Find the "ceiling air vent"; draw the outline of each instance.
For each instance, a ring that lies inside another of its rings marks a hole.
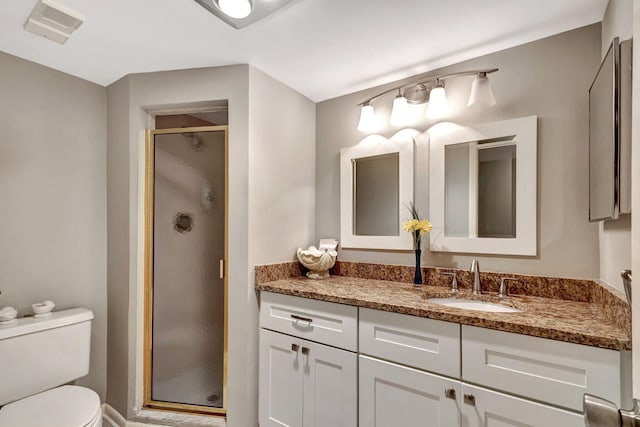
[[[50,0],[40,0],[31,13],[24,25],[25,30],[61,44],[65,43],[73,32],[85,21],[83,16],[65,7]]]

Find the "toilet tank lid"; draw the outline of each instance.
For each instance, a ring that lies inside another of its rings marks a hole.
[[[92,320],[94,317],[92,311],[84,308],[75,308],[73,309],[63,310],[51,313],[51,316],[43,318],[28,317],[20,318],[14,325],[0,326],[0,340],[2,340],[23,335],[34,333],[41,331],[60,327]]]

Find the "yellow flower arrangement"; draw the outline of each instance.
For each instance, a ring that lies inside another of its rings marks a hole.
[[[412,201],[407,207],[411,215],[412,219],[407,221],[403,222],[403,229],[407,231],[412,234],[414,251],[421,249],[421,241],[423,236],[431,231],[432,225],[429,220],[425,219],[420,219],[420,216]]]

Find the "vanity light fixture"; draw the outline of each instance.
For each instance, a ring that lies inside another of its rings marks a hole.
[[[426,115],[429,118],[436,118],[434,119],[445,117],[449,112],[449,107],[443,82],[437,79],[436,84],[431,90],[429,96],[429,100]]]
[[[407,99],[402,94],[400,89],[398,89],[398,94],[395,98],[393,102],[392,110],[391,115],[389,122],[392,126],[402,126],[407,124],[409,115],[409,108]]]
[[[452,73],[434,76],[416,83],[394,87],[369,98],[358,105],[361,109],[360,120],[357,127],[357,131],[366,132],[374,131],[375,125],[375,116],[372,102],[382,96],[394,91],[399,91],[394,100],[389,124],[393,126],[402,126],[407,123],[409,115],[409,105],[416,105],[428,103],[426,117],[433,119],[441,118],[448,115],[450,110],[446,96],[445,85],[445,80],[456,77],[469,76],[475,76],[472,84],[471,93],[466,107],[490,107],[496,104],[487,75],[499,70],[496,68]]]
[[[365,103],[367,104],[362,105],[359,123],[358,122],[357,130],[363,132],[372,131],[375,127],[375,114],[374,107],[369,103]]]
[[[496,104],[496,101],[492,92],[489,80],[485,72],[477,73],[472,84],[470,96],[467,105],[468,108],[473,106],[486,107],[490,107]]]

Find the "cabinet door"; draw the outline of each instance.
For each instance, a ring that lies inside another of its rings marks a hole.
[[[357,427],[357,357],[355,353],[307,341],[303,341],[301,353],[303,376],[303,394],[304,398],[303,409],[303,427]]]
[[[506,427],[510,426],[519,427],[584,427],[584,420],[582,414],[572,412],[481,388],[463,383],[462,388],[461,404],[462,408],[463,427]]]
[[[261,427],[302,427],[302,404],[303,382],[302,372],[304,359],[300,351],[302,340],[279,333],[261,329],[260,334],[259,377],[259,423]]]
[[[360,427],[451,427],[460,426],[459,401],[461,383],[421,371],[365,356],[359,356],[359,411]]]

